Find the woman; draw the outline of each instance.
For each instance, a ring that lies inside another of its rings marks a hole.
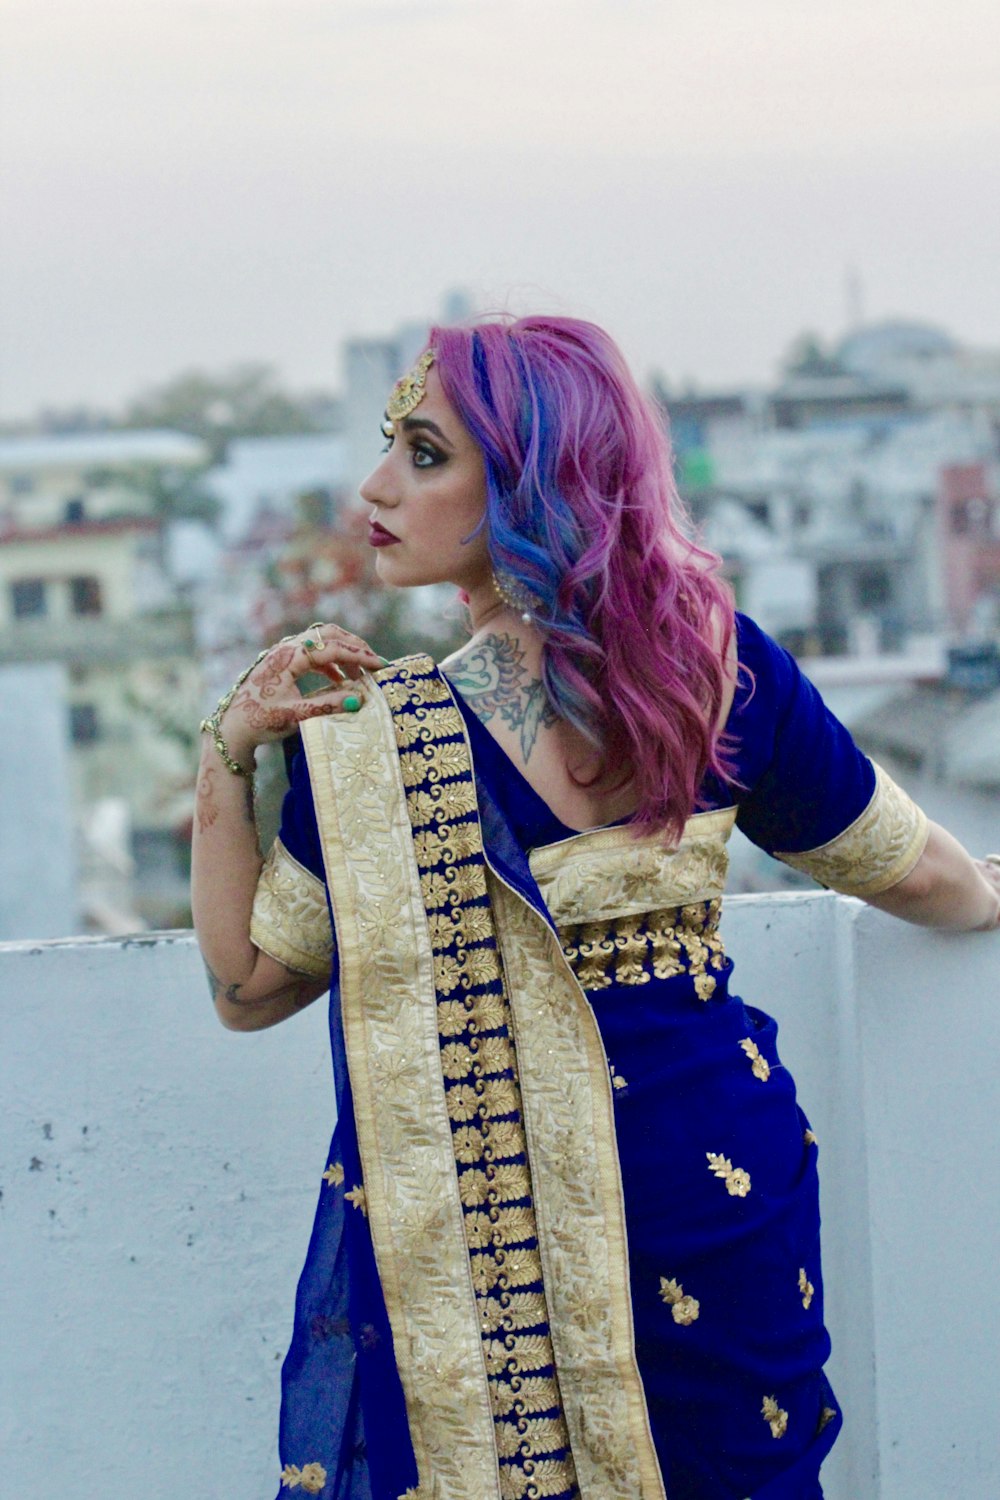
[[[711,557],[683,536],[663,432],[607,336],[585,322],[532,318],[432,331],[428,349],[388,400],[384,459],[363,486],[381,578],[397,586],[453,581],[468,600],[472,639],[439,667],[421,655],[389,665],[348,631],[322,624],[267,651],[210,719],[197,795],[195,918],[221,1020],[239,1030],[275,1024],[329,988],[338,1119],[283,1374],[281,1490],[360,1500],[514,1497],[811,1500],[841,1417],[825,1380],[815,1143],[775,1049],[775,1023],[733,996],[717,923],[732,824],[797,868],[909,920],[962,929],[996,927],[1000,914],[997,869],[974,861],[861,755],[787,655],[732,609]],[[305,754],[296,757],[279,839],[261,867],[248,782],[257,745],[301,730]],[[296,679],[318,668],[331,687],[303,700]]]

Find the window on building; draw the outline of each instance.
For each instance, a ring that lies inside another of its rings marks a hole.
[[[73,745],[83,745],[95,743],[99,738],[99,722],[95,704],[70,704],[70,734]]]
[[[85,519],[85,503],[83,498],[75,497],[65,501],[64,514],[64,524],[81,524]]]
[[[861,568],[858,576],[857,584],[858,602],[862,609],[882,609],[890,604],[892,595],[891,584],[888,572],[884,567],[874,565]]]
[[[47,611],[46,585],[44,580],[35,578],[14,579],[10,586],[13,613],[16,619],[46,616]]]
[[[100,615],[102,611],[102,597],[100,580],[91,576],[70,578],[71,609],[74,615]]]

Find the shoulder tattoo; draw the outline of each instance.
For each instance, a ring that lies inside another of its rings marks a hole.
[[[497,716],[518,735],[522,756],[528,762],[540,727],[552,727],[559,717],[549,701],[542,681],[530,674],[524,663],[524,652],[518,645],[516,638],[507,633],[490,633],[472,646],[448,669],[447,675],[484,724]]]

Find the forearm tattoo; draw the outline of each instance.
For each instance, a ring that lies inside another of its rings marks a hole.
[[[542,680],[531,676],[524,663],[525,653],[510,634],[491,633],[475,644],[448,671],[448,676],[456,688],[470,704],[482,722],[487,723],[497,715],[518,735],[523,759],[528,762],[540,728],[553,726],[559,718],[548,699]]]
[[[296,1010],[305,1008],[315,997],[314,983],[304,976],[297,976],[288,971],[290,976],[289,983],[260,998],[251,999],[242,995],[243,983],[227,984],[217,976],[206,961],[205,966],[211,997],[215,1004],[221,999],[229,1004],[248,1011],[265,1009],[277,1002],[289,1001]]]

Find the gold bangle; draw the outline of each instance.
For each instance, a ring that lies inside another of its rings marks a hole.
[[[201,721],[200,732],[207,733],[211,735],[215,747],[222,760],[232,773],[247,778],[252,778],[255,773],[255,767],[249,769],[240,764],[230,753],[227,745],[221,733],[221,729],[217,715],[213,715]]]
[[[221,732],[221,720],[239,689],[272,648],[267,646],[257,656],[220,700],[213,714],[203,719],[200,724],[200,733],[210,733],[217,751],[227,767],[233,774],[248,778],[253,776],[255,768],[248,769],[240,764],[231,754]]]

